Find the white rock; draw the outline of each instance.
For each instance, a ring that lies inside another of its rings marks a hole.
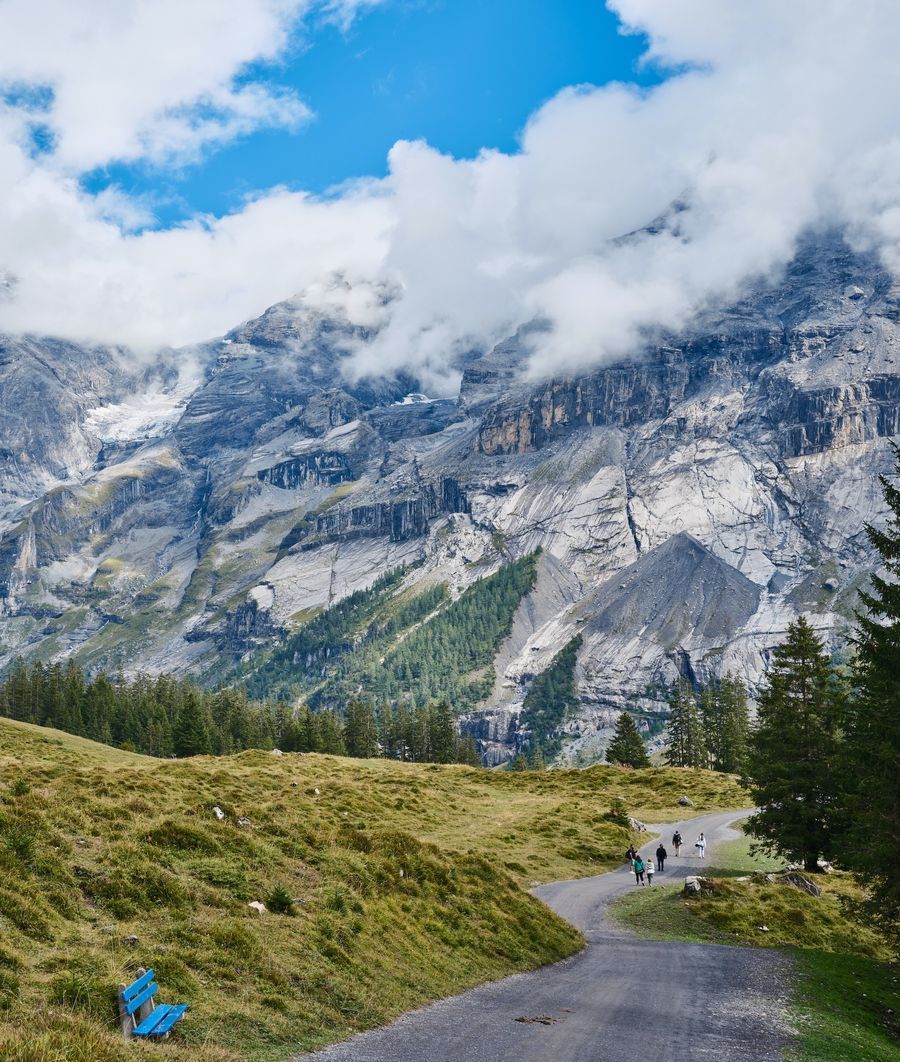
[[[247,906],[255,911],[260,914],[263,914],[267,912],[267,908],[263,902],[257,901],[250,901]]]
[[[220,806],[216,805],[211,808],[217,820],[222,821],[226,818],[226,816],[223,810]]]

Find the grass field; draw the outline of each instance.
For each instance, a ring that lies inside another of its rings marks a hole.
[[[685,793],[699,811],[741,805],[745,795],[732,779],[697,771],[597,769],[503,774],[468,768],[251,752],[228,758],[160,762],[62,734],[0,719],[0,1057],[11,1062],[101,1062],[144,1054],[195,1059],[275,1059],[389,1020],[405,1009],[496,977],[558,959],[581,948],[581,936],[521,888],[536,881],[593,873],[618,863],[631,835],[614,800],[649,821],[683,817],[676,800]],[[189,1017],[167,1044],[125,1047],[114,1030],[114,988],[143,965],[157,969],[164,1001],[190,1000]],[[261,917],[246,905],[260,899],[272,909]]]
[[[654,939],[763,947],[789,948],[799,976],[793,1018],[800,1037],[790,1057],[801,1062],[879,1062],[900,1058],[900,1026],[897,1021],[898,973],[895,950],[864,921],[854,917],[852,905],[864,892],[848,874],[817,875],[823,894],[817,898],[787,884],[768,884],[758,875],[784,866],[782,861],[752,853],[748,837],[716,845],[703,875],[714,880],[712,895],[686,900],[679,886],[664,886],[630,893],[613,905],[613,916],[637,934]]]

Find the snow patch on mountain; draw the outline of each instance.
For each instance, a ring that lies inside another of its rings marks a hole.
[[[122,443],[160,438],[168,434],[176,426],[200,382],[196,379],[180,380],[175,386],[149,390],[129,397],[121,402],[99,405],[88,411],[84,421],[84,427],[87,432],[105,443]]]

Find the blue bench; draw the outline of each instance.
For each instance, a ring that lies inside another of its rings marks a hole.
[[[133,983],[127,986],[120,986],[120,1016],[123,1032],[126,1036],[149,1037],[165,1037],[188,1009],[188,1004],[167,1005],[163,1004],[154,1004],[154,998],[159,988],[155,980],[154,970],[150,969],[137,978]]]

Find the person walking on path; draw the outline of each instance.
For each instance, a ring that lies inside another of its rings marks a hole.
[[[705,859],[706,840],[705,835],[702,831],[698,837],[695,846],[698,850],[699,859]]]
[[[648,858],[646,862],[646,866],[647,882],[648,886],[652,887],[653,876],[654,872],[654,866],[652,858]]]
[[[667,851],[661,841],[656,851],[656,864],[660,872],[664,872],[664,867],[665,861],[668,855]]]
[[[632,861],[632,865],[635,873],[636,880],[636,884],[642,886],[645,884],[644,880],[645,866],[644,862],[638,854]]]
[[[626,861],[633,864],[634,861],[637,857],[637,851],[632,843],[628,849],[625,854]]]
[[[673,836],[672,841],[676,857],[680,856],[680,850],[683,840],[680,831],[676,830]]]

